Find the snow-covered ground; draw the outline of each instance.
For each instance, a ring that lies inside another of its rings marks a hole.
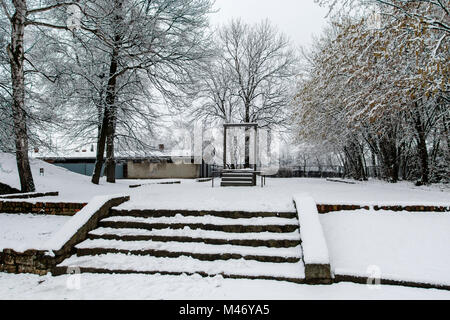
[[[127,193],[131,195],[131,201],[123,205],[123,208],[187,209],[217,210],[290,211],[294,210],[292,198],[293,194],[308,192],[317,203],[332,204],[360,204],[396,204],[443,205],[450,206],[450,188],[444,186],[422,187],[415,187],[411,182],[402,182],[395,184],[374,180],[352,184],[333,182],[315,178],[267,179],[267,184],[263,189],[259,186],[251,188],[219,188],[217,178],[215,188],[211,188],[211,184],[207,182],[197,182],[193,180],[181,180],[181,184],[161,185],[146,185],[139,188],[130,189],[128,185],[143,184],[153,182],[161,182],[167,180],[117,180],[116,184],[106,183],[103,178],[100,185],[93,185],[88,176],[80,175],[36,159],[31,159],[31,166],[34,179],[38,191],[60,191],[60,196],[25,200],[34,202],[39,201],[53,201],[86,202],[96,195],[119,194]],[[19,180],[14,156],[10,154],[0,153],[0,182],[6,183],[14,187],[19,188]],[[40,167],[44,168],[44,176],[39,175]]]
[[[0,251],[6,248],[21,252],[31,248],[36,249],[41,249],[44,245],[70,218],[65,216],[34,215],[30,214],[8,214],[0,213]]]
[[[155,180],[117,180],[116,184],[107,183],[103,177],[99,185],[95,185],[90,182],[91,177],[81,175],[37,159],[30,159],[31,168],[37,192],[42,192],[59,191],[59,196],[55,197],[44,197],[33,199],[24,199],[24,201],[31,202],[43,201],[52,202],[64,201],[65,202],[87,202],[95,196],[102,195],[129,193],[132,189],[128,186],[138,184],[155,182]],[[0,152],[0,182],[7,184],[15,188],[20,189],[20,184],[15,157],[13,154],[4,153]],[[170,181],[174,179],[164,179],[162,180],[157,180],[157,182]],[[40,175],[40,168],[44,168],[44,176]]]
[[[389,279],[407,281],[450,285],[450,214],[426,212],[420,213],[408,213],[404,212],[356,210],[352,211],[330,213],[320,216],[326,240],[328,245],[332,268],[336,274],[352,275],[365,277],[378,273],[384,279]]]
[[[403,205],[439,205],[448,206],[450,203],[450,186],[446,185],[422,186],[418,187],[410,182],[406,182],[390,183],[374,179],[368,181],[349,184],[328,181],[325,179],[292,179],[297,181],[296,186],[291,187],[298,188],[309,193],[317,203],[330,204],[354,204]]]
[[[204,300],[217,299],[242,299],[246,300],[261,299],[271,299],[275,300],[290,299],[450,299],[450,291],[431,289],[425,289],[383,285],[378,287],[349,283],[341,283],[330,285],[303,285],[280,281],[223,279],[220,275],[213,278],[203,278],[197,275],[191,276],[127,275],[83,274],[79,275],[51,277],[52,276],[18,275],[0,273],[0,299],[190,299],[200,299]]]
[[[25,200],[30,201],[53,201],[88,202],[96,195],[119,194],[130,194],[131,200],[121,205],[123,209],[150,209],[267,211],[294,212],[293,195],[308,192],[317,203],[328,204],[398,204],[439,205],[450,206],[450,189],[446,186],[418,187],[406,182],[391,184],[375,180],[350,184],[327,181],[323,179],[267,179],[266,187],[242,188],[231,188],[211,187],[210,183],[200,183],[193,180],[181,180],[181,184],[161,185],[154,184],[132,189],[128,185],[155,182],[143,180],[119,180],[115,185],[102,181],[99,186],[90,183],[90,177],[80,175],[38,160],[32,160],[32,170],[38,191],[60,191],[60,196]],[[374,290],[362,285],[343,283],[326,286],[309,286],[283,282],[256,280],[235,280],[194,276],[175,277],[154,275],[104,275],[82,274],[81,279],[81,290],[70,290],[65,286],[69,276],[55,277],[40,277],[32,275],[15,275],[0,273],[0,299],[94,298],[197,299],[349,299],[367,298],[372,299],[450,299],[450,291],[432,290],[387,286]],[[450,251],[450,213],[416,213],[356,210],[352,212],[332,213],[320,216],[334,273],[368,276],[368,266],[378,266],[382,278],[450,285]],[[70,218],[66,217],[0,214],[0,248],[12,248],[19,251],[26,248],[38,248],[60,229]],[[0,153],[0,182],[7,183],[14,187],[19,186],[14,156]],[[38,174],[41,167],[46,171],[43,177]]]
[[[295,212],[292,199],[293,194],[308,192],[317,203],[328,204],[402,204],[439,205],[450,206],[450,190],[434,188],[416,188],[410,183],[391,184],[378,181],[361,182],[354,184],[346,184],[326,181],[325,179],[302,178],[280,179],[267,179],[267,184],[263,189],[259,186],[251,188],[224,188],[218,187],[212,188],[210,183],[198,183],[191,180],[182,181],[181,185],[158,185],[144,186],[131,194],[131,200],[121,205],[122,209],[153,209],[216,210],[222,211],[233,210]]]

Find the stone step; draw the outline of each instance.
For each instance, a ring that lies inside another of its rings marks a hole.
[[[297,219],[293,219],[270,217],[246,218],[238,219],[222,218],[209,216],[191,217],[177,215],[173,217],[147,218],[124,216],[115,216],[104,219],[99,222],[99,227],[110,228],[129,228],[150,230],[157,229],[183,229],[185,228],[215,231],[219,231],[232,233],[253,232],[272,232],[277,233],[292,232],[296,231],[299,227]]]
[[[170,217],[143,217],[121,216],[113,216],[102,219],[102,221],[129,221],[134,222],[157,223],[173,224],[186,223],[211,224],[218,225],[232,225],[253,226],[276,225],[283,226],[290,225],[294,225],[298,226],[298,218],[268,217],[235,218],[237,219],[225,217],[217,217],[208,215],[200,216],[185,216],[178,214]]]
[[[283,248],[254,247],[227,245],[215,245],[200,243],[168,242],[148,241],[132,241],[110,240],[99,239],[101,240],[86,240],[76,246],[78,256],[107,254],[108,253],[117,253],[137,255],[149,255],[155,257],[163,257],[174,258],[184,256],[191,257],[200,260],[208,261],[238,259],[253,260],[263,262],[276,262],[280,263],[285,262],[295,262],[300,261],[301,255],[301,247]]]
[[[297,231],[290,233],[271,233],[267,232],[261,233],[229,233],[213,231],[192,230],[188,228],[184,229],[171,229],[151,230],[129,229],[99,228],[88,233],[88,239],[94,240],[95,239],[120,240],[125,241],[150,241],[173,242],[203,243],[207,244],[222,245],[224,244],[242,246],[278,248],[286,248],[298,246],[301,242],[299,232]]]
[[[110,212],[112,216],[121,216],[144,217],[173,217],[177,215],[186,216],[208,216],[237,219],[238,218],[270,217],[291,218],[297,218],[297,214],[295,211],[291,212],[259,212],[237,211],[205,211],[183,210],[175,210],[153,209],[141,209],[143,210],[135,209],[120,209],[112,208]]]
[[[120,254],[133,255],[172,258],[183,257],[181,256],[191,257],[203,261],[212,261],[238,259],[251,260],[262,262],[285,263],[291,263],[300,261],[300,257],[281,257],[267,256],[245,255],[234,253],[213,254],[197,253],[186,251],[151,250],[153,249],[144,250],[140,249],[133,250],[113,248],[82,248],[77,250],[77,256],[93,256],[112,253],[113,254]]]
[[[224,182],[235,182],[233,181],[240,182],[252,182],[253,180],[253,178],[251,177],[222,177],[221,181]]]
[[[167,236],[156,236],[134,235],[128,235],[122,236],[114,234],[107,234],[101,235],[89,234],[87,238],[92,240],[99,239],[118,240],[127,241],[157,241],[166,242],[170,241],[183,242],[193,242],[218,245],[227,244],[245,246],[255,246],[253,247],[261,246],[277,248],[288,247],[293,247],[298,245],[302,242],[299,240],[258,240],[254,239],[244,240],[232,240],[220,239],[198,238],[187,237]]]
[[[253,177],[254,174],[250,172],[223,172],[221,176],[224,177]]]
[[[170,225],[163,223],[147,223],[141,222],[119,221],[116,222],[112,221],[100,221],[99,225],[100,227],[117,228],[133,228],[150,230],[157,229],[164,229],[169,227],[172,229],[182,229],[187,227],[193,229],[210,230],[227,232],[231,233],[258,232],[276,232],[281,233],[288,232],[292,232],[298,229],[300,227],[293,225],[264,225],[260,226],[226,225],[202,224],[188,223],[175,223]]]
[[[237,187],[250,186],[254,186],[253,182],[241,181],[222,181],[221,184],[222,187]]]
[[[67,273],[67,267],[75,267],[79,268],[81,272],[92,273],[113,273],[120,274],[140,273],[147,274],[180,275],[185,274],[189,275],[198,274],[205,277],[221,275],[225,278],[236,278],[259,279],[289,281],[299,283],[304,283],[305,274],[303,262],[284,263],[262,262],[251,260],[239,259],[235,259],[215,261],[203,261],[189,257],[183,256],[176,258],[165,258],[146,256],[119,254],[110,253],[94,256],[73,256],[67,259],[57,266],[54,271],[54,275],[59,275]]]

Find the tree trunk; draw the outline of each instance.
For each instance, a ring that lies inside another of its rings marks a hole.
[[[417,116],[415,120],[415,127],[417,135],[416,136],[417,143],[418,153],[420,159],[421,169],[421,178],[418,184],[429,184],[429,171],[428,156],[428,152],[426,144],[426,135],[424,125],[421,119],[419,112],[417,112]],[[417,101],[414,106],[417,108]]]
[[[99,94],[99,101],[97,105],[97,142],[100,137],[104,113],[104,106],[105,104],[103,98],[103,92],[102,90]]]
[[[101,175],[101,171],[103,164],[103,158],[104,156],[107,131],[109,115],[109,110],[108,108],[104,108],[104,112],[103,119],[98,138],[97,142],[97,146],[96,159],[94,170],[91,182],[95,184],[99,184],[100,177]]]
[[[115,183],[115,169],[116,165],[114,153],[114,144],[116,121],[116,115],[117,111],[116,102],[116,89],[118,62],[119,48],[118,44],[120,40],[120,36],[116,35],[116,45],[113,49],[111,60],[108,85],[106,97],[106,102],[109,112],[106,142],[106,168],[107,182]]]
[[[106,142],[106,160],[105,169],[107,177],[107,182],[115,183],[115,172],[116,164],[114,152],[114,143],[116,127],[117,106],[116,105],[116,88],[118,64],[121,42],[121,25],[123,21],[122,12],[121,14],[123,0],[115,0],[115,5],[116,13],[115,17],[116,25],[116,32],[114,38],[114,43],[111,58],[107,90],[106,95],[106,107],[109,108],[109,113]]]
[[[245,161],[244,168],[250,168],[250,142],[249,129],[247,126],[245,129]],[[248,123],[250,122],[249,112],[250,104],[249,102],[246,102],[245,107],[245,122]]]
[[[28,140],[27,123],[25,107],[25,91],[24,68],[24,33],[27,8],[25,0],[17,0],[13,2],[15,8],[15,12],[11,20],[11,43],[8,45],[7,50],[10,62],[12,86],[12,96],[13,100],[12,107],[12,111],[14,123],[14,127],[16,154],[16,159],[22,192],[31,192],[35,191],[35,187],[29,161],[28,152]]]
[[[362,158],[363,156],[360,151],[360,147],[358,142],[354,141],[349,141],[346,147],[343,148],[344,153],[346,158],[346,164],[347,162],[346,168],[348,173],[353,179],[358,180],[366,180],[364,166]]]
[[[378,176],[376,162],[376,155],[374,151],[372,149],[371,152],[371,159],[372,163],[373,173],[374,178],[377,178]]]
[[[106,102],[103,119],[97,144],[97,149],[96,160],[92,182],[98,185],[101,174],[101,171],[103,164],[105,149],[106,147],[106,157],[105,172],[107,176],[107,181],[114,183],[115,181],[115,170],[114,147],[114,136],[115,132],[114,128],[115,124],[115,115],[112,114],[115,113],[116,87],[116,79],[118,50],[114,49],[112,54],[108,81],[107,86],[105,102]]]
[[[383,174],[383,178],[388,181],[394,183],[398,182],[399,172],[399,166],[398,162],[397,149],[395,145],[395,142],[386,138],[382,138],[379,143],[380,144],[379,148]]]
[[[116,111],[114,107],[110,107],[110,113],[107,130],[106,145],[106,162],[105,171],[106,169],[107,182],[115,183],[115,170],[116,164],[114,152],[114,148],[115,126],[115,115]]]

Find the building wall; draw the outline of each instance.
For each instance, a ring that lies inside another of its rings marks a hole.
[[[80,174],[90,176],[92,176],[94,169],[95,163],[83,163],[85,162],[77,163],[63,162],[59,163],[54,161],[54,165],[68,169],[70,171]],[[116,179],[123,179],[124,177],[124,164],[118,163],[117,162],[115,171],[116,175]],[[102,168],[101,174],[103,177],[104,171],[104,164]]]
[[[128,161],[127,170],[128,175],[127,177],[131,179],[147,179],[154,178],[158,179],[167,178],[185,178],[183,179],[198,178],[200,175],[200,165],[196,164],[179,164],[162,162],[158,163],[152,163],[148,161],[136,162]]]

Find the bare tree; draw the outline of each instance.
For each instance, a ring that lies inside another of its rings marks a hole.
[[[192,73],[197,70],[203,60],[208,54],[208,42],[206,30],[208,26],[207,14],[212,6],[211,0],[191,0],[187,1],[173,0],[142,1],[138,0],[98,0],[87,3],[83,10],[83,16],[79,38],[89,39],[88,46],[94,45],[108,57],[102,101],[104,107],[97,145],[97,158],[92,183],[98,183],[103,162],[104,151],[106,148],[106,170],[108,182],[115,182],[115,168],[114,147],[117,136],[116,129],[118,121],[125,123],[126,118],[118,119],[121,112],[119,106],[121,102],[118,97],[121,89],[130,92],[128,84],[144,85],[165,98],[169,102],[179,101],[193,81]]]
[[[194,119],[199,120],[204,119],[205,121],[214,123],[218,121],[228,123],[230,123],[237,120],[237,110],[239,103],[237,93],[237,86],[233,79],[233,75],[231,71],[223,60],[218,59],[206,65],[206,66],[201,75],[200,84],[200,88],[192,115]]]
[[[296,74],[295,68],[297,60],[295,53],[286,36],[280,33],[267,20],[255,25],[249,25],[239,20],[233,20],[229,25],[222,28],[219,32],[219,38],[221,42],[222,52],[221,58],[226,62],[238,87],[236,94],[240,97],[243,108],[240,110],[243,122],[260,122],[260,126],[268,126],[282,123],[286,118],[285,108],[289,106],[291,99],[291,80]]]
[[[28,3],[35,5],[35,1],[17,0],[13,0],[9,2],[1,0],[0,4],[6,17],[10,25],[10,42],[6,47],[9,59],[12,90],[12,101],[11,105],[15,140],[15,147],[17,164],[21,187],[22,192],[30,192],[35,190],[34,182],[30,167],[28,155],[29,146],[27,122],[27,108],[25,104],[25,76],[24,67],[26,59],[24,50],[25,46],[24,39],[26,26],[37,26],[56,29],[68,30],[66,26],[62,26],[39,20],[40,16],[57,8],[64,7],[75,3],[73,2],[51,2],[47,5],[28,8]],[[39,6],[42,3],[38,2]]]
[[[286,36],[282,34],[266,20],[254,25],[250,25],[238,20],[234,20],[229,24],[218,30],[218,56],[213,64],[214,70],[207,79],[206,84],[207,92],[211,102],[203,104],[204,114],[228,121],[245,122],[258,122],[260,126],[270,127],[276,125],[285,124],[288,108],[293,97],[292,80],[296,73],[296,56]],[[245,156],[245,166],[249,168],[249,133],[246,129]]]

